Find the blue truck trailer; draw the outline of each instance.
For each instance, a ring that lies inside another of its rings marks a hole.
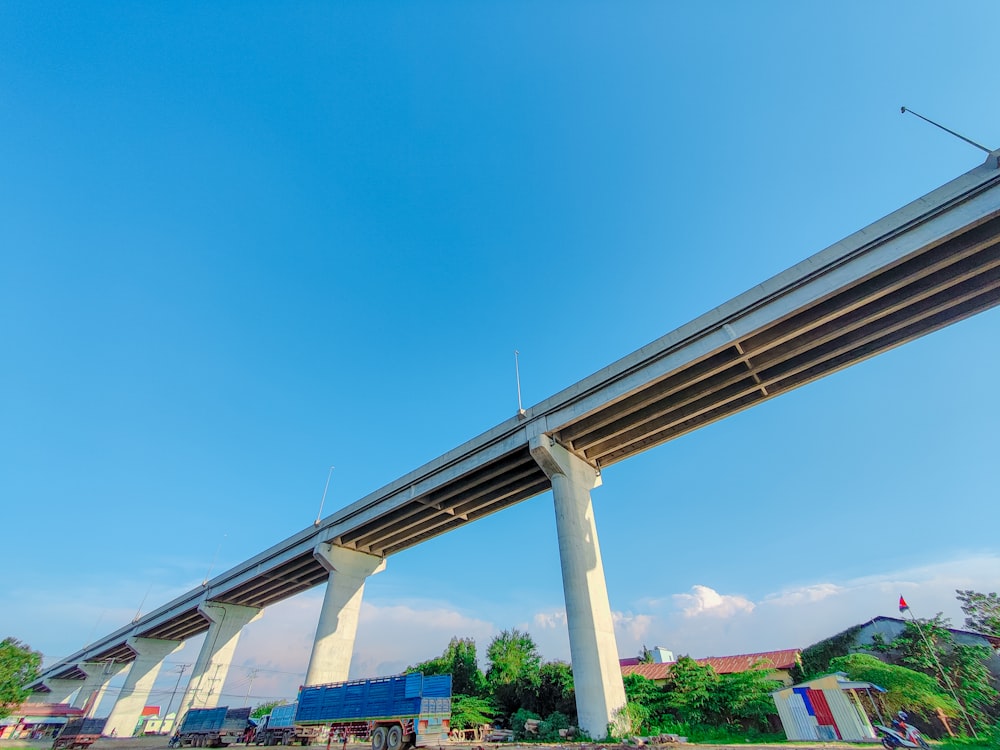
[[[249,707],[231,709],[225,706],[210,708],[193,708],[188,711],[179,729],[179,744],[183,747],[224,747],[232,743],[241,741],[250,723],[249,719],[251,711]]]
[[[402,750],[409,747],[437,746],[447,740],[450,728],[452,675],[423,676],[420,672],[395,676],[302,687],[299,692],[295,721],[298,726],[327,726],[331,740],[345,737],[370,738],[373,750]]]

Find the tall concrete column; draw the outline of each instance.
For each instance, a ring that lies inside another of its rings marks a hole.
[[[210,623],[203,645],[192,671],[192,675],[177,712],[179,720],[192,708],[210,708],[218,706],[222,688],[233,660],[233,656],[243,628],[251,622],[259,618],[262,609],[233,604],[209,601],[199,605],[199,611]]]
[[[305,681],[307,685],[322,684],[347,680],[356,636],[366,578],[385,569],[385,559],[324,543],[314,548],[314,556],[330,572]]]
[[[73,702],[73,706],[82,709],[86,717],[91,718],[95,716],[99,703],[106,693],[108,685],[112,679],[129,667],[129,663],[103,662],[81,662],[77,667],[86,675]]]
[[[600,484],[600,477],[595,468],[559,445],[544,434],[531,439],[529,445],[533,457],[552,482],[573,675],[580,726],[596,739],[605,737],[609,724],[620,724],[623,718],[619,713],[626,700],[590,492]]]
[[[137,654],[129,669],[126,679],[104,728],[104,736],[132,737],[155,680],[166,656],[180,649],[183,645],[182,641],[165,640],[136,637],[129,637],[126,643]]]

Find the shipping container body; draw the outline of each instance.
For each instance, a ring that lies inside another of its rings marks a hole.
[[[300,726],[321,724],[329,727],[331,741],[341,741],[347,736],[363,739],[370,738],[373,750],[401,750],[407,747],[419,747],[441,744],[447,740],[450,727],[451,703],[451,675],[425,676],[419,673],[306,687],[300,689],[295,723]]]
[[[225,707],[189,709],[180,728],[180,745],[186,747],[223,747],[242,740],[247,728],[251,709],[247,707],[230,709]]]
[[[106,724],[106,718],[97,719],[93,718],[76,718],[68,721],[53,742],[53,750],[60,750],[64,748],[87,748],[101,737]]]

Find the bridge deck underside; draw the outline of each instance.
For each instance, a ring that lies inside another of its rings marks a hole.
[[[743,337],[647,387],[557,431],[556,438],[573,451],[600,465],[608,465],[657,445],[991,307],[1000,302],[1000,218],[994,218],[890,268],[886,268],[763,329]]]
[[[604,467],[669,440],[1000,303],[1000,217],[995,217],[897,264],[873,274],[673,372],[645,388],[563,427],[555,435],[557,440],[588,461]],[[432,492],[418,496],[331,539],[334,544],[378,556],[387,556],[548,490],[551,484],[523,446]],[[327,572],[309,555],[305,555],[221,597],[223,601],[263,606],[326,581]]]

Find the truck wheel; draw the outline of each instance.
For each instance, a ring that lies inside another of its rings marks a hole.
[[[387,738],[387,750],[402,750],[403,744],[403,735],[402,728],[398,725],[393,725],[388,729]]]
[[[377,726],[372,734],[372,750],[386,750],[387,740],[387,729],[383,726]]]

